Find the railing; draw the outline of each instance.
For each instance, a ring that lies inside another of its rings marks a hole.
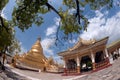
[[[77,73],[77,69],[66,69],[66,71],[64,72],[69,73]]]
[[[95,68],[100,68],[108,65],[109,61],[110,60],[106,59],[98,63],[95,63]]]

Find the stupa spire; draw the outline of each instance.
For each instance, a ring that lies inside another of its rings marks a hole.
[[[41,41],[41,37],[38,37],[38,40]]]

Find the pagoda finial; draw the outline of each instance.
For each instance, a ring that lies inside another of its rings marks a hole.
[[[38,37],[38,40],[41,41],[41,39],[42,38]]]

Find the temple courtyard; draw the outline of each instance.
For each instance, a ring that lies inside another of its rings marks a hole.
[[[107,68],[100,70],[96,72],[92,72],[92,73],[89,72],[85,74],[79,75],[66,76],[62,76],[62,74],[49,73],[41,72],[30,71],[26,70],[22,70],[15,68],[12,67],[8,65],[6,65],[6,71],[4,72],[0,72],[0,80],[120,80],[120,58],[116,59],[118,60],[115,60],[113,64]]]

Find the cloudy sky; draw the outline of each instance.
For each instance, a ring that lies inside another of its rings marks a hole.
[[[35,25],[34,25],[30,28],[24,32],[23,32],[17,28],[15,28],[16,30],[16,38],[20,41],[22,52],[26,52],[31,49],[31,47],[36,41],[38,37],[41,37],[41,42],[44,52],[44,53],[47,57],[52,56],[54,56],[55,60],[59,61],[60,59],[58,55],[56,54],[59,52],[67,49],[68,48],[69,48],[68,44],[72,44],[72,45],[76,43],[77,42],[79,38],[77,39],[70,40],[69,43],[64,43],[68,46],[55,46],[55,40],[53,38],[56,34],[57,28],[59,25],[59,23],[60,19],[58,15],[52,11],[44,15],[44,23],[39,27],[38,27]],[[109,10],[102,9],[100,10],[94,11],[90,11],[89,8],[86,8],[84,13],[89,20],[90,23],[87,29],[87,33],[86,31],[81,32],[83,33],[78,36],[85,39],[90,39],[94,38],[98,40],[99,39],[101,39],[107,36],[109,36],[109,39],[108,44],[110,44],[112,42],[120,39],[120,7],[115,4],[113,8]],[[11,15],[13,8],[13,7],[15,4],[14,0],[9,0],[9,2],[2,12],[3,12],[2,16],[3,16],[7,19],[11,19]],[[57,8],[57,7],[62,5],[61,0],[49,0],[49,3],[53,5]],[[116,1],[118,0],[114,0]]]

